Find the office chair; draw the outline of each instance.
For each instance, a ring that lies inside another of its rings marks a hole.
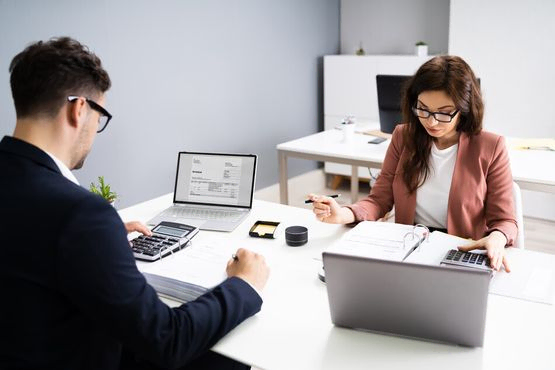
[[[377,90],[380,125],[380,130],[385,133],[392,133],[396,125],[401,122],[402,118],[400,105],[402,88],[406,81],[413,76],[399,75],[376,75],[376,82]],[[480,87],[480,80],[478,77],[478,84]]]
[[[518,231],[517,237],[514,243],[513,247],[524,249],[524,225],[523,218],[522,201],[521,192],[520,188],[517,183],[513,181],[513,199],[516,219],[517,223]]]
[[[402,87],[411,76],[395,75],[376,75],[376,79],[378,103],[380,123],[380,130],[385,133],[392,133],[396,125],[402,121],[400,104]]]

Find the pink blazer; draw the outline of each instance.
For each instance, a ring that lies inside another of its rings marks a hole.
[[[508,241],[507,245],[512,245],[517,235],[517,226],[513,203],[512,178],[508,154],[503,137],[483,131],[479,134],[472,137],[462,132],[459,139],[457,157],[448,200],[447,225],[447,233],[465,238],[480,239],[494,230],[498,230],[506,236]],[[380,175],[370,193],[367,197],[348,207],[352,210],[357,221],[368,220],[376,220],[382,217],[395,206],[395,223],[414,224],[416,201],[416,192],[410,195],[401,177],[402,165],[407,155],[403,143],[403,135],[406,125],[398,125],[393,133],[392,139],[387,151]]]

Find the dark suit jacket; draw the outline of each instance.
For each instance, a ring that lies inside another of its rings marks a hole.
[[[122,347],[151,363],[164,367],[182,366],[214,345],[220,338],[245,319],[259,311],[262,301],[253,288],[239,278],[231,278],[197,300],[173,309],[163,303],[138,270],[127,240],[124,225],[115,210],[106,201],[63,177],[56,165],[46,153],[31,144],[5,136],[0,143],[0,277],[2,297],[0,305],[0,329],[3,343],[0,347],[0,368],[73,369],[113,369],[119,366]]]
[[[517,226],[513,202],[512,177],[508,153],[503,137],[484,131],[472,137],[462,132],[459,138],[459,147],[448,200],[447,221],[448,233],[465,238],[480,239],[494,230],[499,230],[507,237],[507,245],[512,245],[517,235]],[[402,167],[408,156],[403,143],[403,131],[407,125],[397,125],[395,129],[379,176],[368,197],[350,206],[357,221],[380,219],[395,205],[395,222],[412,225],[414,223],[416,204],[416,193],[409,194],[407,187],[402,179]]]

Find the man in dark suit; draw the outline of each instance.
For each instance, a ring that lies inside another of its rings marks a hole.
[[[54,369],[181,368],[224,368],[243,365],[207,351],[236,325],[260,310],[262,302],[258,292],[264,287],[269,273],[263,257],[241,248],[237,252],[237,259],[230,259],[227,268],[228,280],[194,301],[175,308],[165,305],[137,269],[127,238],[126,228],[116,212],[105,200],[80,187],[70,171],[82,166],[97,133],[105,129],[111,117],[104,107],[104,94],[110,87],[110,80],[98,57],[78,42],[68,37],[30,45],[13,59],[10,66],[10,81],[17,119],[13,137],[5,136],[0,143],[0,225],[2,258],[0,264],[3,298],[0,307],[0,325],[3,340],[0,349],[0,368]],[[142,229],[129,223],[129,229]]]

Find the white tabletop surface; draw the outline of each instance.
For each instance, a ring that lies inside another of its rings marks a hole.
[[[468,348],[379,334],[336,328],[331,324],[325,285],[318,280],[317,271],[320,265],[321,253],[332,242],[340,237],[346,230],[345,226],[329,225],[318,222],[309,210],[255,200],[253,210],[248,219],[231,233],[222,233],[201,231],[196,238],[221,238],[226,245],[248,248],[265,255],[271,268],[270,280],[263,292],[264,302],[261,312],[245,321],[214,346],[213,350],[227,356],[263,369],[492,369],[555,369],[555,361],[552,354],[555,345],[555,306],[536,303],[493,295],[489,296],[485,341],[484,348]],[[256,220],[280,221],[287,225],[305,225],[309,231],[309,242],[301,247],[289,247],[285,244],[283,234],[274,241],[248,237],[248,230]],[[123,221],[136,220],[145,221],[172,203],[172,195],[168,195],[119,211]]]
[[[518,183],[522,181],[550,185],[555,187],[555,151],[539,150],[523,150],[509,149],[509,154],[513,178]]]
[[[353,140],[347,143],[343,142],[343,134],[341,130],[331,129],[277,145],[277,150],[282,150],[326,156],[333,156],[339,158],[383,162],[387,148],[390,142],[389,139],[379,144],[369,144],[368,141],[374,138],[374,136],[357,133],[353,134]]]
[[[384,159],[390,140],[377,144],[367,144],[373,136],[358,133],[354,134],[352,142],[346,143],[342,142],[343,136],[341,130],[331,129],[277,145],[277,150],[293,153],[303,153],[318,156],[333,157],[342,159],[364,161],[382,164]],[[513,139],[507,138],[513,179],[524,189],[550,192],[555,193],[555,152],[543,150],[520,150],[512,149],[510,144]],[[540,187],[527,186],[536,184]]]

